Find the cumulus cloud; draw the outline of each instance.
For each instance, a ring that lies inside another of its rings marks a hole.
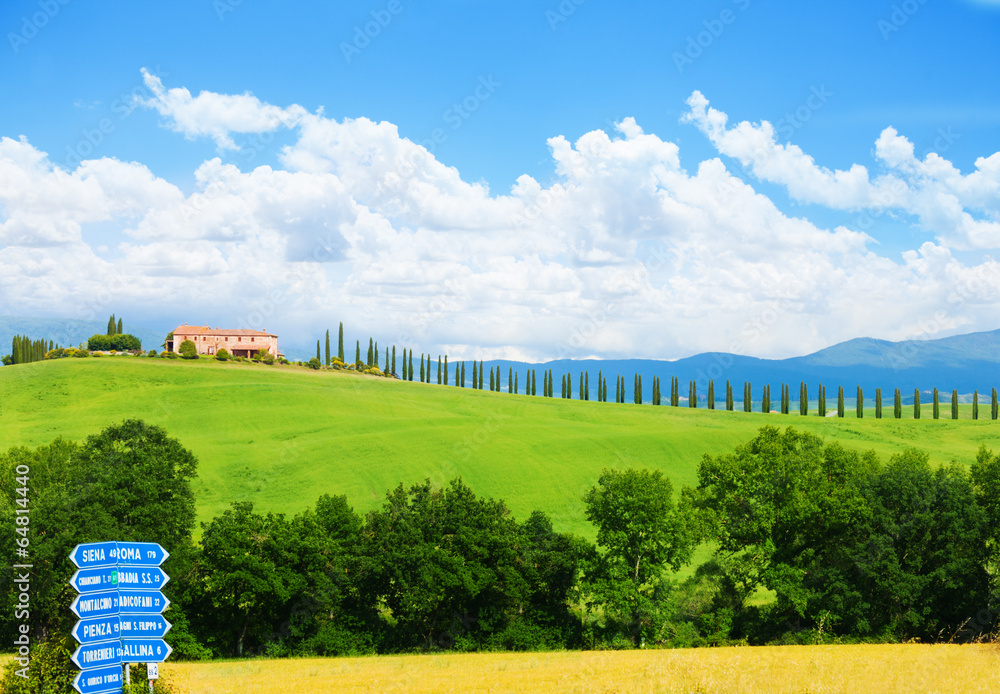
[[[891,127],[885,128],[875,144],[875,156],[886,172],[874,177],[865,166],[854,164],[849,170],[831,170],[816,164],[813,158],[793,144],[779,144],[774,126],[766,120],[754,125],[745,121],[730,127],[725,113],[711,107],[703,94],[696,90],[687,101],[688,109],[681,120],[695,125],[723,155],[734,158],[757,179],[785,186],[794,199],[838,209],[869,209],[897,211],[915,217],[919,225],[945,243],[957,248],[995,248],[1000,246],[1000,152],[975,161],[976,170],[965,175],[939,154],[931,152],[922,160],[915,157],[913,144]]]
[[[201,136],[210,136],[220,149],[236,149],[237,145],[229,133],[258,133],[271,132],[281,127],[293,127],[307,112],[298,105],[283,108],[263,103],[251,94],[229,95],[203,91],[195,98],[186,87],[166,89],[159,77],[142,68],[144,84],[152,93],[153,97],[136,99],[140,105],[154,109],[167,119],[170,128],[190,138]]]
[[[995,328],[1000,314],[1000,266],[988,257],[973,265],[954,257],[944,234],[894,259],[877,253],[871,236],[850,227],[827,228],[788,214],[715,157],[685,171],[678,147],[625,118],[612,132],[593,131],[572,142],[559,135],[548,140],[557,179],[545,185],[525,174],[504,194],[470,182],[389,124],[362,118],[339,121],[293,107],[277,108],[251,97],[169,90],[147,75],[154,96],[150,103],[180,132],[229,146],[231,133],[294,127],[298,137],[281,152],[281,169],[262,166],[247,172],[212,158],[196,169],[196,189],[185,194],[140,164],[107,159],[82,161],[74,170],[61,169],[25,140],[0,140],[0,297],[8,306],[73,316],[139,306],[145,315],[189,313],[192,322],[209,315],[242,327],[268,327],[305,343],[342,319],[352,331],[404,346],[462,357],[542,358],[604,356],[678,357],[701,351],[726,350],[771,357],[799,354],[860,334],[895,339],[913,337],[933,318],[939,331]],[[860,164],[846,171],[827,170],[798,148],[778,144],[769,124],[729,126],[725,117],[696,92],[687,117],[726,155],[745,163],[759,179],[787,183],[794,196],[836,208],[873,208],[887,203],[963,240],[996,247],[988,225],[995,222],[1000,154],[979,160],[968,176],[937,155],[917,160],[907,140],[888,128],[876,144],[876,159],[886,171],[874,178]],[[86,242],[93,225],[118,229],[119,244],[105,252]]]

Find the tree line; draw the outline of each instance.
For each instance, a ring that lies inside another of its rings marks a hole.
[[[170,642],[179,658],[355,654],[447,650],[515,650],[877,641],[965,641],[997,635],[998,548],[1000,541],[1000,456],[982,447],[972,465],[933,468],[920,450],[908,449],[883,462],[872,452],[857,453],[805,433],[768,427],[728,454],[704,456],[697,467],[697,485],[679,490],[657,469],[605,469],[581,498],[595,541],[556,531],[543,510],[516,520],[502,500],[480,497],[459,478],[439,488],[426,481],[389,490],[378,508],[359,515],[342,496],[321,496],[312,507],[294,515],[257,511],[251,502],[237,503],[202,526],[201,539],[194,540],[196,458],[162,429],[134,420],[107,428],[80,444],[60,439],[35,449],[12,448],[0,457],[0,512],[13,528],[18,470],[30,469],[32,596],[30,626],[35,642],[64,639],[72,626],[69,552],[76,543],[114,539],[159,542],[168,549]],[[1,637],[11,644],[16,631],[13,580],[4,580],[0,616]],[[717,547],[712,556],[684,578],[677,576],[705,541]],[[6,579],[17,561],[13,543],[0,545]]]

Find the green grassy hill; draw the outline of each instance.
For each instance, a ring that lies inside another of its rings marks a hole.
[[[359,512],[378,506],[389,488],[430,478],[438,485],[459,474],[479,494],[503,498],[520,520],[537,508],[550,514],[558,528],[592,536],[580,499],[605,467],[638,466],[663,469],[677,487],[694,483],[696,464],[704,453],[722,453],[753,436],[761,425],[795,426],[856,449],[875,449],[883,459],[910,445],[927,451],[935,463],[972,461],[981,443],[1000,450],[1000,422],[931,420],[929,403],[921,421],[863,418],[836,419],[544,399],[366,377],[344,372],[316,372],[299,368],[119,357],[49,361],[0,369],[0,447],[46,444],[58,436],[79,440],[121,419],[135,417],[162,426],[198,456],[201,474],[195,486],[200,520],[208,520],[236,500],[252,500],[258,509],[293,513],[313,504],[320,493],[345,494]]]

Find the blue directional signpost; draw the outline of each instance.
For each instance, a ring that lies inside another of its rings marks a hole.
[[[81,644],[71,659],[81,670],[74,681],[74,688],[82,694],[100,694],[121,693],[123,684],[128,681],[128,663],[160,663],[173,651],[163,638],[172,625],[161,615],[170,603],[160,590],[170,579],[160,566],[169,555],[158,543],[108,541],[76,545],[69,557],[79,569],[69,581],[79,594],[70,607],[79,619],[71,634]],[[123,679],[122,663],[125,667]]]

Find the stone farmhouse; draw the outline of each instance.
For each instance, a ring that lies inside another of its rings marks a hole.
[[[173,331],[173,340],[166,343],[167,350],[179,353],[181,343],[186,340],[190,340],[195,344],[199,355],[214,355],[224,347],[232,356],[251,357],[258,351],[267,351],[276,357],[282,356],[278,349],[277,336],[268,332],[245,329],[221,329],[217,327],[181,325]]]

